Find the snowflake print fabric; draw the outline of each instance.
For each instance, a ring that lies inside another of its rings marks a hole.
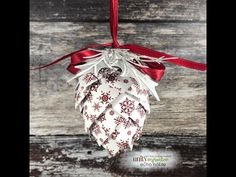
[[[121,107],[121,113],[125,113],[129,115],[129,117],[131,113],[132,113],[134,109],[134,102],[136,101],[133,101],[129,100],[126,96],[126,99],[121,103],[119,103]]]
[[[134,141],[138,140],[141,135],[146,116],[146,113],[150,113],[149,99],[150,91],[140,79],[134,77],[135,75],[127,70],[125,74],[123,72],[122,64],[115,64],[114,66],[110,63],[112,66],[110,67],[105,64],[100,64],[95,72],[92,68],[88,70],[78,78],[78,83],[75,90],[75,105],[79,110],[84,120],[85,131],[93,136],[96,140],[99,146],[103,146],[112,157],[123,151],[128,149],[132,150]]]
[[[149,77],[142,74],[141,72],[135,71],[135,68],[130,65],[128,61],[135,62],[132,58],[138,58],[133,54],[129,53],[125,50],[113,49],[103,51],[101,55],[94,58],[86,63],[84,69],[82,64],[82,69],[73,79],[78,78],[78,83],[75,89],[75,107],[78,108],[83,118],[85,131],[93,136],[97,142],[99,146],[103,146],[112,157],[123,151],[133,148],[133,143],[141,137],[143,128],[147,113],[150,113],[149,96],[154,95],[158,101],[159,100],[154,87],[159,85]]]

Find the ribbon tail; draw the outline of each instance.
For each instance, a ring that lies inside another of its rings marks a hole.
[[[61,57],[57,59],[52,62],[49,63],[45,65],[34,68],[29,69],[31,70],[33,70],[42,69],[48,67],[57,63],[69,57],[75,53],[76,52],[71,52],[73,53],[70,53]]]
[[[127,45],[123,45],[119,47],[122,48],[128,49],[132,52],[141,55],[145,55],[151,57],[159,58],[164,57],[164,61],[175,64],[180,66],[197,70],[204,71],[207,69],[206,64],[196,62],[192,61],[182,58],[176,57],[176,59],[166,59],[165,61],[165,58],[170,58],[174,56],[161,52],[157,51],[147,48],[138,45],[132,44],[125,44]]]
[[[106,43],[104,44],[95,44],[89,45],[79,50],[72,52],[57,59],[45,65],[40,66],[35,68],[31,68],[30,70],[33,70],[46,68],[59,62],[69,57],[71,57],[71,62],[69,66],[68,65],[67,70],[73,74],[76,74],[79,70],[80,69],[73,67],[78,64],[79,64],[85,60],[87,59],[83,58],[89,56],[96,54],[97,52],[87,49],[90,48],[101,48],[108,47],[112,46],[112,43]]]
[[[177,65],[192,69],[203,71],[205,71],[207,68],[206,64],[196,62],[188,60],[182,58],[178,58],[176,59],[171,59],[167,60],[169,59],[164,60],[164,61]]]

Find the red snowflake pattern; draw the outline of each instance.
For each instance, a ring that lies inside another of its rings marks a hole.
[[[99,125],[95,125],[92,127],[92,131],[97,135],[101,133],[101,130]]]
[[[140,127],[139,126],[136,130],[134,137],[135,139],[139,139],[141,137],[142,133],[142,131]]]
[[[111,134],[111,137],[114,141],[117,137],[119,133],[120,134],[120,132],[119,132],[116,130],[114,130],[116,131]]]
[[[136,101],[133,101],[129,100],[126,96],[125,102],[124,100],[121,104],[120,102],[121,109],[121,113],[125,113],[130,116],[130,115],[134,110],[135,109],[134,102]]]
[[[93,123],[97,118],[97,116],[95,115],[89,115],[88,117]]]
[[[110,128],[106,128],[103,124],[102,127],[102,128],[105,132],[106,136],[109,136],[110,134]]]
[[[87,84],[92,81],[97,79],[94,75],[93,73],[88,73],[84,76],[83,81]]]
[[[121,140],[119,141],[121,142],[116,142],[118,147],[122,149],[124,149],[128,148],[128,140],[125,141]]]
[[[121,123],[122,123],[126,122],[125,118],[121,116],[118,116],[118,117],[113,120],[115,120],[115,124],[118,125]]]
[[[114,115],[114,111],[112,109],[109,113],[110,115]]]
[[[128,120],[124,122],[123,123],[125,129],[131,127],[132,124],[130,120]]]
[[[136,88],[136,91],[138,95],[145,95],[149,94],[148,90],[144,89],[142,89]]]
[[[117,78],[118,74],[117,73],[113,73],[111,74],[107,74],[105,78],[106,78],[106,82],[108,83],[112,83],[113,84],[117,82]]]
[[[108,68],[101,68],[98,73],[101,74],[107,73],[110,69]]]
[[[101,107],[99,103],[94,103],[93,107],[94,109],[94,111],[98,111],[99,112]]]
[[[110,99],[111,101],[110,91],[108,92],[103,92],[102,90],[102,93],[100,97],[99,98],[103,104],[108,104],[109,102]]]

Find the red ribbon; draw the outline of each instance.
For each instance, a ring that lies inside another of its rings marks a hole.
[[[150,57],[159,58],[163,57],[164,58],[170,58],[174,56],[147,48],[138,45],[132,44],[119,45],[117,38],[118,26],[118,0],[110,0],[110,30],[112,39],[112,43],[100,44],[91,45],[79,50],[66,55],[48,64],[34,69],[38,69],[45,68],[49,66],[57,63],[69,57],[71,57],[71,61],[67,69],[69,71],[73,74],[75,74],[80,71],[78,70],[80,69],[74,67],[85,63],[86,61],[86,57],[94,55],[98,53],[96,52],[87,48],[101,48],[109,47],[125,49],[129,49],[130,52],[141,55],[145,55]],[[164,64],[163,63],[151,62],[144,62],[148,67],[149,68],[144,67],[140,67],[135,65],[136,68],[142,72],[150,76],[153,80],[158,81],[160,81],[164,74],[165,68]],[[177,59],[165,59],[165,62],[168,62],[177,65],[197,70],[204,71],[206,70],[206,64],[194,62],[186,59],[182,58],[175,57]]]
[[[110,0],[110,19],[109,17],[110,25],[110,30],[113,42],[112,45],[113,48],[118,48],[119,46],[118,40],[117,40],[118,24],[118,0]]]

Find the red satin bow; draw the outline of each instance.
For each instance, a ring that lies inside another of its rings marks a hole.
[[[80,65],[86,62],[86,57],[94,55],[98,53],[96,52],[87,48],[101,48],[109,47],[125,49],[129,49],[129,51],[139,55],[145,55],[150,57],[159,58],[163,57],[164,58],[169,58],[174,57],[174,56],[150,49],[143,47],[138,45],[132,44],[119,45],[117,38],[118,20],[118,0],[110,0],[110,29],[113,42],[112,43],[100,44],[91,45],[79,50],[66,55],[48,64],[34,69],[39,69],[44,68],[59,62],[69,57],[71,57],[71,61],[67,69],[69,71],[73,74],[75,74],[80,71],[77,67],[76,69],[75,66]],[[148,68],[134,65],[136,68],[142,72],[150,76],[153,80],[158,81],[160,81],[164,74],[165,68],[164,64],[163,63],[151,62],[144,62],[148,67]],[[206,70],[206,64],[199,63],[195,62],[182,58],[177,58],[176,56],[176,59],[165,59],[165,62],[167,62],[188,68],[204,71]]]

